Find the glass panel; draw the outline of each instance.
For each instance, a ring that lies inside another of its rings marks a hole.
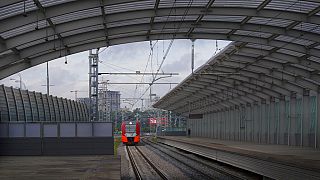
[[[136,131],[136,125],[134,124],[132,125],[126,124],[126,133],[131,133]]]

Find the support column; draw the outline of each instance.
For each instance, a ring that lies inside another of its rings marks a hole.
[[[224,131],[223,135],[223,139],[226,140],[227,140],[227,130],[228,116],[228,110],[226,109],[224,109],[223,115],[224,113],[223,127],[223,131]]]
[[[235,112],[234,119],[233,119],[235,124],[234,131],[235,140],[239,141],[240,139],[240,123],[239,125],[240,121],[239,106],[235,106]]]
[[[297,146],[296,145],[295,133],[296,123],[296,94],[294,93],[292,93],[290,99],[290,121],[288,130],[289,134],[289,145]]]
[[[310,122],[310,91],[305,89],[303,93],[303,114],[301,124],[301,145],[304,146],[310,146],[313,144],[312,139],[309,132]]]
[[[222,132],[221,134],[222,130],[222,126],[221,128],[222,124],[221,126],[222,122],[222,113],[220,110],[218,113],[218,139],[222,139]]]
[[[260,122],[259,124],[260,119],[259,112],[259,106],[258,102],[254,102],[253,111],[253,141],[256,143],[260,142],[259,141],[259,126]]]
[[[320,149],[320,90],[318,90],[317,99],[317,111],[316,116],[317,116],[316,120],[317,120],[315,123],[315,147],[319,149]]]
[[[270,106],[269,123],[269,142],[267,143],[272,144],[276,144],[276,119],[275,102],[275,98],[272,97],[270,100]]]
[[[213,138],[216,139],[217,139],[217,128],[216,126],[217,122],[216,124],[217,118],[217,112],[214,112],[213,117]]]
[[[245,109],[244,105],[241,105],[239,112],[240,113],[239,116],[239,130],[240,134],[239,135],[240,139],[238,140],[242,141],[245,141],[245,117],[246,119],[245,114]]]
[[[279,113],[280,115],[278,127],[278,139],[279,137],[278,142],[280,144],[286,144],[285,139],[286,123],[286,115],[285,102],[286,104],[285,100],[285,96],[281,96],[280,98],[279,107]]]
[[[248,103],[246,106],[246,110],[245,113],[246,111],[245,127],[245,140],[247,141],[251,141],[251,136],[252,130],[251,125],[252,127],[252,119],[251,114],[252,116],[251,109],[252,109],[251,104]]]
[[[214,138],[214,112],[211,112],[210,115],[210,137],[213,138]]]
[[[230,118],[229,123],[230,121],[230,128],[229,126],[230,132],[229,132],[230,134],[230,140],[234,140],[233,141],[235,140],[234,135],[234,125],[235,127],[234,118],[234,113],[235,111],[233,106],[231,109],[230,107],[230,111],[229,114]]]
[[[211,129],[210,124],[210,114],[207,110],[206,112],[207,114],[206,115],[207,119],[207,123],[206,127],[207,129],[207,133],[206,137],[210,138]]]
[[[260,116],[261,114],[260,121],[261,121],[260,126],[260,143],[261,143],[265,144],[267,141],[267,134],[268,136],[267,128],[268,130],[267,122],[267,118],[266,105],[266,101],[264,98],[261,102],[261,109]]]
[[[263,120],[262,126],[263,138],[263,143],[266,144],[269,142],[269,113],[270,115],[269,110],[269,103],[268,105],[266,100],[265,103],[262,105],[264,105]]]

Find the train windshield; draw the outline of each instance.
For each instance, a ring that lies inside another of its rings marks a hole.
[[[136,132],[136,125],[134,124],[127,124],[126,127],[126,131],[127,133],[131,133]]]

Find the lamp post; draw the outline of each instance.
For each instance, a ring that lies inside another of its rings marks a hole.
[[[50,83],[49,79],[50,81],[49,76],[49,62],[47,61],[46,65],[46,69],[47,73],[46,71],[47,75],[46,80],[46,85],[40,85],[42,86],[46,86],[47,90],[47,94],[49,97],[50,93],[50,86],[54,86],[55,85],[50,85]]]

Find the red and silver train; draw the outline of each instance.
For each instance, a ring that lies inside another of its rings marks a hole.
[[[121,126],[122,134],[122,140],[123,144],[132,145],[136,144],[140,142],[140,122],[138,121],[124,121]]]

